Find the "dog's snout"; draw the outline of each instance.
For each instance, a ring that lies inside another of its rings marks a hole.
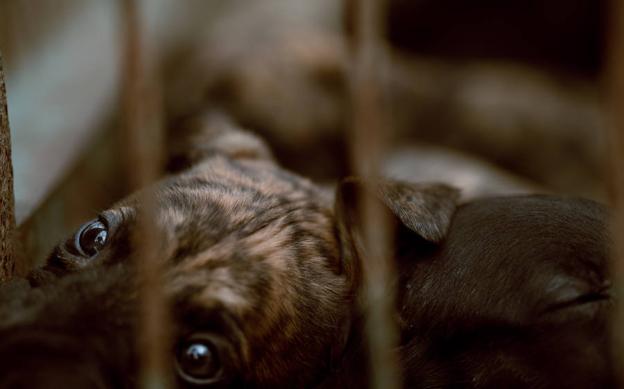
[[[61,389],[68,388],[75,389],[82,388],[109,389],[101,379],[84,374],[84,372],[55,370],[48,368],[40,370],[30,371],[25,369],[21,371],[13,371],[0,378],[0,388],[7,389]]]
[[[24,388],[35,389],[43,388],[52,389],[94,388],[99,389],[107,389],[111,387],[107,384],[106,376],[98,366],[97,360],[88,354],[87,350],[81,345],[79,340],[61,335],[42,333],[21,333],[17,334],[2,334],[0,340],[0,389],[20,389]]]

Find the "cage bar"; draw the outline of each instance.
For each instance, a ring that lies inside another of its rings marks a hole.
[[[611,13],[609,43],[609,64],[607,80],[608,84],[610,101],[611,134],[610,151],[611,157],[612,201],[615,206],[615,216],[613,224],[614,250],[612,256],[611,269],[613,276],[613,289],[615,293],[615,310],[612,323],[612,336],[613,342],[614,368],[620,385],[624,384],[624,302],[621,297],[624,284],[624,226],[624,1],[611,1]]]
[[[366,327],[370,356],[371,386],[375,388],[395,389],[401,387],[397,359],[395,353],[398,336],[398,329],[393,317],[395,292],[390,287],[394,272],[391,254],[392,231],[389,216],[386,209],[367,191],[362,190],[359,194],[358,212],[362,223],[362,236],[364,245],[363,266],[366,320]],[[383,0],[360,0],[351,7],[355,24],[355,38],[353,70],[351,86],[351,99],[353,107],[351,146],[351,162],[357,176],[372,182],[380,176],[379,167],[385,147],[387,132],[384,123],[381,83],[379,77],[382,73],[384,54],[384,47],[381,39]]]
[[[123,44],[123,112],[124,124],[121,128],[119,147],[122,151],[124,170],[127,175],[128,190],[132,192],[141,189],[157,179],[161,173],[163,164],[162,139],[162,103],[155,73],[155,67],[142,38],[142,29],[139,12],[139,3],[134,0],[122,0],[122,8],[124,36],[125,40]]]
[[[2,53],[0,53],[0,282],[5,281],[13,276],[15,269],[14,242],[15,222],[15,213],[13,181],[13,176],[10,129],[9,123],[7,97],[4,75],[3,60]]]
[[[123,113],[124,121],[119,138],[129,191],[135,191],[155,181],[159,176],[162,164],[162,132],[159,119],[163,113],[158,95],[154,74],[154,69],[149,60],[142,37],[142,28],[139,3],[134,0],[122,0],[121,7],[124,33],[123,75]],[[171,387],[172,383],[169,361],[170,342],[169,309],[162,287],[162,278],[165,257],[157,243],[163,241],[158,230],[153,227],[157,226],[155,210],[156,197],[148,192],[140,198],[141,209],[137,210],[136,230],[132,238],[137,275],[139,304],[137,342],[138,354],[142,358],[140,362],[139,387],[147,389],[161,389]]]

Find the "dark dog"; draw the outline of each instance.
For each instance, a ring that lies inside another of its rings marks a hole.
[[[605,271],[608,245],[605,209],[593,202],[563,198],[532,196],[482,200],[459,206],[457,190],[444,185],[413,184],[390,181],[366,184],[351,180],[339,186],[335,200],[308,180],[289,173],[272,162],[268,149],[256,138],[210,116],[209,121],[189,127],[203,129],[181,142],[173,165],[183,170],[146,189],[156,196],[156,229],[164,238],[156,243],[167,261],[165,290],[173,305],[175,342],[170,355],[181,387],[367,387],[367,358],[359,307],[362,272],[354,207],[358,187],[368,188],[397,218],[396,258],[399,269],[397,319],[401,327],[401,352],[405,385],[412,387],[433,388],[444,387],[607,387],[612,385],[606,334],[608,297]],[[135,350],[137,295],[130,237],[140,205],[132,195],[81,228],[75,235],[57,247],[45,267],[29,275],[30,286],[17,281],[5,287],[0,318],[0,388],[121,388],[135,386],[140,350]]]

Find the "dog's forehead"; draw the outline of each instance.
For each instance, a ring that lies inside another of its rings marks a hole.
[[[154,228],[164,233],[166,247],[158,252],[166,253],[167,273],[166,293],[176,302],[176,308],[188,312],[227,312],[237,318],[253,317],[248,323],[271,322],[263,316],[267,312],[294,312],[294,296],[303,294],[298,289],[303,280],[335,272],[338,254],[331,198],[308,181],[281,170],[274,165],[264,165],[260,163],[242,163],[216,158],[207,165],[165,179],[145,190],[122,201],[109,212],[120,215],[123,235],[131,235],[139,212],[146,207],[142,201],[148,196],[152,199],[149,211],[153,213]],[[110,245],[115,246],[118,238],[127,239],[114,232]],[[252,331],[257,335],[263,332],[256,328]]]
[[[326,214],[330,209],[330,199],[309,181],[293,175],[271,165],[256,162],[248,163],[216,157],[203,164],[185,173],[169,177],[119,203],[112,211],[128,215],[125,219],[134,219],[138,211],[145,208],[143,201],[148,194],[152,200],[149,212],[153,213],[154,227],[164,231],[171,239],[180,255],[189,256],[204,248],[220,242],[229,237],[242,239],[286,217],[291,224],[305,221],[306,216],[314,219],[314,215],[320,213]]]
[[[589,200],[536,195],[513,198],[499,198],[477,201],[461,208],[454,219],[453,237],[463,242],[463,250],[470,246],[476,251],[483,251],[485,246],[488,252],[507,259],[511,255],[535,262],[552,263],[568,266],[572,257],[587,262],[595,262],[594,267],[604,268],[610,243],[608,231],[609,226],[607,208]]]
[[[172,271],[185,287],[197,282],[205,284],[208,279],[214,279],[215,288],[224,283],[247,284],[246,274],[253,273],[256,278],[269,273],[274,276],[293,270],[293,259],[305,256],[312,258],[333,257],[336,245],[333,227],[333,212],[330,198],[310,182],[269,164],[240,162],[217,157],[190,171],[167,178],[119,203],[111,212],[124,215],[122,223],[132,229],[138,212],[146,207],[142,201],[148,195],[152,199],[149,211],[153,213],[154,228],[159,230],[166,239],[168,261],[172,266]]]
[[[442,281],[434,285],[439,288],[436,295],[445,297],[444,304],[453,304],[457,307],[476,306],[479,312],[494,315],[498,318],[505,317],[505,312],[516,318],[524,317],[531,318],[538,312],[558,302],[565,301],[572,296],[601,290],[607,275],[607,264],[609,245],[607,210],[598,204],[586,200],[566,199],[550,196],[527,196],[480,200],[461,207],[455,216],[452,227],[436,264],[437,274],[443,276]]]

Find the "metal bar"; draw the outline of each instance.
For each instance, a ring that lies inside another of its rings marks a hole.
[[[11,142],[6,89],[4,77],[3,60],[1,52],[0,54],[0,282],[5,281],[12,277],[15,271],[14,241],[15,229],[15,214],[13,180],[13,171],[11,155]]]
[[[129,189],[134,190],[142,188],[156,180],[159,176],[162,164],[162,135],[161,122],[153,119],[161,117],[162,109],[158,95],[154,74],[154,68],[149,62],[144,43],[141,38],[142,32],[139,11],[139,3],[134,0],[122,0],[123,27],[125,31],[124,54],[124,124],[120,138]],[[155,195],[147,192],[139,198],[142,208],[138,210],[136,228],[133,238],[134,258],[137,270],[139,305],[137,344],[141,356],[140,367],[139,386],[148,389],[159,389],[171,387],[172,383],[169,359],[170,343],[169,306],[162,288],[162,278],[165,256],[158,244],[163,241],[157,229],[156,200]]]
[[[610,149],[612,188],[612,199],[615,206],[615,216],[613,226],[614,248],[611,265],[613,281],[613,287],[616,295],[615,313],[613,317],[612,333],[613,341],[614,369],[620,384],[624,384],[624,301],[622,293],[624,289],[624,1],[618,0],[611,0],[611,7],[610,33],[608,42],[609,54],[607,82],[610,100],[611,136]]]
[[[370,355],[371,387],[392,389],[401,387],[401,382],[396,351],[398,332],[393,313],[394,309],[395,291],[390,288],[394,273],[393,263],[391,259],[391,241],[392,234],[390,220],[386,209],[367,191],[362,191],[359,195],[358,211],[361,216],[365,256],[363,260],[364,278],[364,289],[366,297],[366,325]],[[387,132],[384,123],[384,111],[382,105],[382,94],[379,80],[384,57],[384,47],[381,40],[383,23],[382,12],[384,5],[382,0],[359,0],[353,8],[355,25],[355,53],[351,87],[351,99],[353,106],[353,124],[351,140],[351,161],[357,175],[367,180],[375,180],[379,175],[379,166],[385,147]]]
[[[155,71],[153,64],[148,59],[148,55],[141,38],[142,33],[137,1],[133,0],[122,0],[123,10],[124,45],[123,94],[124,124],[121,134],[120,145],[124,158],[123,162],[128,181],[128,190],[135,191],[144,187],[158,178],[161,173],[163,164],[161,120],[161,100],[154,75]]]

